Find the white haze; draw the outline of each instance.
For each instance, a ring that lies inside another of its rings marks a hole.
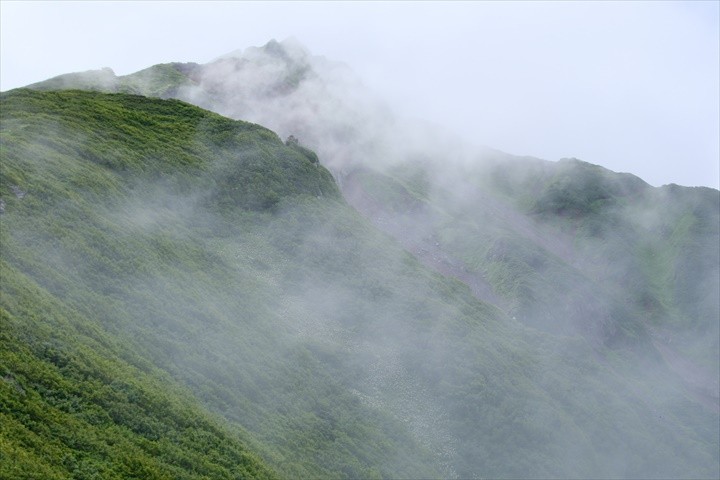
[[[387,294],[386,300],[379,299],[376,306],[357,292],[361,291],[354,282],[354,278],[378,278],[369,273],[387,270],[396,273],[405,269],[405,255],[397,245],[391,251],[388,239],[380,243],[386,256],[373,258],[371,245],[355,244],[357,240],[365,238],[339,234],[345,226],[329,219],[324,223],[319,221],[306,231],[297,226],[301,223],[288,220],[295,212],[290,208],[274,219],[280,226],[271,222],[265,231],[259,227],[254,231],[242,232],[245,236],[257,235],[262,241],[251,242],[237,236],[234,230],[228,239],[199,237],[196,241],[201,251],[213,251],[228,264],[242,281],[251,286],[248,291],[258,290],[260,295],[269,297],[276,292],[285,292],[282,286],[284,281],[296,274],[291,268],[301,259],[310,257],[309,252],[326,252],[330,245],[336,245],[336,250],[343,258],[357,256],[357,266],[364,268],[361,275],[350,276],[343,284],[344,272],[335,270],[341,263],[335,258],[324,271],[321,264],[314,269],[303,269],[303,275],[317,271],[313,278],[294,282],[293,294],[273,295],[273,301],[266,300],[268,315],[254,315],[239,308],[241,300],[228,301],[231,295],[221,292],[173,303],[173,293],[186,287],[183,281],[195,283],[198,278],[181,279],[158,272],[157,278],[142,285],[152,299],[166,299],[165,305],[171,305],[185,316],[191,317],[198,311],[216,312],[218,318],[238,319],[240,321],[221,323],[222,328],[199,321],[205,318],[200,316],[192,325],[199,330],[180,331],[175,338],[193,338],[169,360],[168,370],[177,377],[192,381],[191,373],[203,365],[211,364],[222,373],[226,365],[245,365],[247,354],[240,341],[262,341],[275,348],[265,348],[266,354],[261,363],[255,358],[253,364],[260,372],[268,369],[264,362],[280,370],[285,353],[298,345],[315,343],[329,350],[340,348],[344,356],[357,362],[361,377],[350,386],[365,405],[386,410],[403,422],[419,442],[434,447],[433,441],[445,448],[438,453],[441,460],[450,464],[442,465],[445,476],[452,477],[454,473],[452,462],[458,455],[456,450],[462,447],[461,437],[453,431],[453,425],[445,421],[454,407],[442,404],[446,396],[432,397],[428,392],[440,377],[458,385],[470,385],[465,380],[478,372],[487,373],[488,388],[483,386],[483,391],[493,391],[493,385],[503,383],[499,380],[493,384],[493,376],[501,380],[504,372],[512,372],[513,364],[520,352],[531,352],[528,363],[532,368],[523,369],[520,387],[508,391],[519,393],[503,399],[503,404],[509,403],[514,411],[524,412],[532,422],[545,422],[555,409],[562,411],[556,400],[544,398],[544,392],[551,391],[553,383],[591,386],[597,384],[605,385],[606,397],[592,400],[588,408],[582,394],[583,388],[567,396],[575,403],[567,411],[579,409],[580,415],[588,418],[595,408],[604,404],[603,416],[622,426],[624,419],[638,415],[668,432],[675,425],[686,427],[674,418],[664,422],[653,417],[653,406],[663,407],[681,398],[683,392],[675,387],[673,379],[661,378],[665,370],[654,366],[638,366],[639,374],[628,374],[628,379],[648,379],[636,387],[640,394],[614,378],[615,374],[607,368],[593,365],[589,348],[577,346],[578,340],[562,338],[552,341],[509,320],[506,324],[494,320],[476,324],[464,334],[473,340],[468,345],[484,345],[479,339],[485,336],[492,338],[513,338],[514,342],[508,347],[501,344],[497,352],[485,349],[468,349],[480,359],[476,362],[464,363],[462,359],[476,357],[462,355],[463,351],[457,335],[464,331],[459,312],[451,308],[431,310],[433,303],[428,304],[427,318],[441,319],[436,331],[431,327],[428,334],[414,317],[406,316],[408,302],[415,308],[414,303],[401,296],[395,298],[393,293],[396,286],[378,281],[380,294]],[[207,68],[198,88],[183,93],[201,103],[212,100],[201,97],[205,88],[221,85],[228,92],[239,92],[214,105],[207,105],[226,114],[264,123],[284,136],[293,133],[298,134],[303,142],[317,149],[324,163],[338,172],[349,162],[360,161],[371,163],[379,160],[372,155],[379,150],[382,161],[417,151],[429,156],[435,154],[435,160],[445,161],[441,154],[446,155],[448,162],[470,161],[468,152],[451,143],[430,148],[436,140],[424,138],[422,134],[412,137],[410,132],[397,128],[404,122],[396,122],[380,102],[369,101],[375,97],[356,87],[354,76],[341,66],[315,58],[307,59],[319,76],[306,79],[296,91],[286,97],[270,95],[262,98],[262,91],[278,75],[286,71],[286,66],[272,58],[264,58],[256,49],[247,49],[244,54],[259,61],[256,69],[243,70],[225,69],[232,66],[233,56],[213,64]],[[389,95],[390,101],[407,115],[415,114],[442,122],[441,114],[423,115],[423,107],[432,110],[434,104],[450,98],[456,103],[463,99],[462,105],[448,108],[462,120],[461,107],[470,108],[472,99],[481,92],[472,93],[460,87],[453,88],[452,78],[444,78],[440,71],[430,77],[430,87],[423,87],[423,82],[408,82],[405,90],[396,78],[411,77],[418,72],[409,67],[407,56],[399,55],[400,64],[385,67],[375,76],[359,61],[360,78],[366,75],[370,86]],[[121,213],[109,217],[114,222],[127,222],[129,231],[134,235],[139,232],[151,236],[159,226],[176,225],[171,231],[177,239],[192,231],[189,212],[194,212],[193,199],[176,199],[170,194],[164,195],[148,187],[147,199],[141,196],[138,202],[120,209]],[[134,43],[140,40],[128,35],[125,39],[128,51],[136,52],[143,61],[124,70],[110,58],[97,65],[73,68],[64,67],[56,73],[110,65],[120,74],[129,73],[154,63],[173,60],[203,61],[211,60],[194,51],[186,56],[176,52],[162,58],[149,58],[142,55],[152,55],[152,48],[147,52]],[[574,434],[560,439],[563,433],[575,431],[569,427],[559,429],[558,438],[544,440],[549,444],[560,446],[562,451],[566,452],[565,465],[556,471],[580,472],[576,466],[594,446],[590,443],[582,444],[576,440],[587,436]],[[170,5],[187,14],[194,4],[153,5],[159,11],[166,10],[164,18],[158,20],[157,40],[162,47],[171,43],[161,30],[177,20]],[[647,398],[651,408],[640,407],[629,412],[615,407],[612,401],[615,395],[631,395],[640,399]],[[429,67],[445,65],[453,55],[456,62],[470,53],[465,44],[457,42],[454,46],[446,45],[450,56],[446,59],[434,58]],[[198,23],[198,29],[193,29],[191,23],[175,22],[174,28],[184,27],[186,36],[193,42],[203,43],[202,30],[203,16],[199,14],[194,21]],[[407,372],[418,354],[418,345],[423,345],[422,354],[427,364],[435,366],[425,377]],[[621,472],[619,476],[633,465],[635,452],[629,450],[627,455],[618,455],[613,459],[616,464],[607,468],[606,472]],[[370,334],[357,334],[342,325],[344,312],[361,311],[352,326],[371,325]],[[262,335],[264,327],[253,323],[256,318],[272,318],[277,314],[285,323],[279,322],[272,326],[285,328],[280,332],[273,332],[275,336]],[[265,253],[270,267],[263,276],[248,268],[256,259],[246,259],[243,255]],[[468,201],[473,199],[471,188],[453,190],[458,198],[448,198],[447,205],[465,209]],[[347,59],[339,52],[330,51],[329,44],[320,47],[313,45],[313,37],[301,39],[313,54],[326,53],[329,58]],[[497,417],[486,421],[487,416],[478,414],[464,419],[487,428],[506,423],[507,417]],[[418,280],[409,291],[420,292],[417,297],[435,298],[438,292],[429,288],[437,284]],[[439,191],[462,184],[449,171],[447,176],[433,175]],[[277,18],[292,18],[291,12],[299,7],[286,4],[272,4],[266,8],[275,9]],[[580,355],[571,353],[577,351],[587,352],[587,364],[595,366],[588,372],[569,364],[567,358],[577,361]],[[284,232],[292,238],[293,251],[284,254],[279,247],[273,246],[273,236],[279,245],[284,245],[277,232]],[[201,216],[211,232],[221,231],[226,222],[210,217],[209,212]],[[354,7],[347,4],[318,6],[314,4],[303,6],[310,12],[323,8],[339,10],[370,7]],[[243,393],[242,375],[226,380],[224,386],[236,386],[236,392]],[[163,332],[156,327],[149,330],[159,332],[155,338],[146,339],[151,346],[163,346]],[[237,40],[240,46],[264,44],[269,37],[253,40]],[[306,59],[303,50],[298,47],[289,49],[293,58],[299,61]],[[405,18],[396,11],[391,19],[377,19],[379,27],[390,20],[401,23]],[[505,147],[496,143],[494,145],[516,153],[533,153],[538,156],[550,156],[539,152],[525,152],[520,148]],[[398,45],[406,45],[409,39],[398,38],[387,44],[390,52]],[[418,222],[416,228],[427,227],[424,219],[410,217],[407,222]],[[661,460],[672,461],[664,448],[655,453]],[[216,50],[210,55],[213,59],[220,52],[233,50],[237,45]],[[523,118],[520,106],[516,105],[510,110],[519,118]],[[372,7],[400,10],[406,7],[398,3],[385,7]],[[371,45],[368,50],[383,58],[391,53],[381,53]],[[136,27],[140,33],[147,19],[138,18]],[[401,278],[406,281],[415,281],[406,275],[394,274],[387,278]],[[290,405],[297,402],[291,393],[283,399]],[[560,119],[564,116],[559,112],[549,112],[551,119]],[[413,53],[421,62],[424,50],[419,49]],[[576,292],[569,293],[579,296],[585,293],[579,283]],[[567,142],[580,140],[569,135],[560,139]],[[357,43],[351,50],[361,52],[365,47]],[[409,105],[413,98],[422,98],[418,105]],[[243,246],[256,244],[264,246],[245,250]],[[378,75],[388,71],[386,84]],[[102,8],[91,4],[82,8],[90,10]],[[238,17],[238,31],[242,31],[243,19]],[[370,19],[356,18],[357,23],[368,23]],[[255,329],[253,336],[240,329]],[[224,330],[234,322],[236,330]],[[485,128],[479,118],[477,130]],[[713,386],[712,394],[717,398],[717,387]],[[423,88],[429,88],[424,96],[419,94]],[[640,212],[633,212],[633,218],[641,217]],[[243,410],[238,408],[234,414],[241,415]],[[466,118],[459,126],[470,124]],[[646,222],[653,224],[652,218],[648,215]],[[244,6],[229,4],[238,10]],[[62,259],[62,251],[53,256]],[[353,60],[348,58],[348,63],[355,68]],[[542,350],[545,342],[552,347]],[[416,307],[424,312],[425,306],[421,305]],[[479,407],[483,407],[483,401],[476,401]],[[633,170],[629,166],[617,169]],[[482,202],[490,211],[492,206]],[[57,268],[70,269],[62,264]],[[415,5],[422,10],[429,7]],[[283,38],[281,34],[271,34],[279,38]],[[479,142],[479,135],[471,141]],[[567,152],[581,157],[581,153]],[[431,374],[438,371],[438,379]],[[153,322],[153,318],[149,316],[146,321]],[[284,43],[292,47],[293,41]],[[293,19],[301,24],[300,17]],[[455,127],[448,122],[448,129]],[[646,177],[641,171],[634,172]],[[513,130],[507,126],[509,135]],[[374,238],[382,238],[374,233]],[[527,332],[520,335],[509,334]]]
[[[477,145],[487,145],[512,153],[554,160],[572,156],[616,170],[632,172],[654,185],[672,183],[718,187],[720,148],[718,2],[371,2],[106,2],[1,2],[1,53],[0,88],[4,91],[68,72],[110,67],[118,74],[128,74],[153,64],[172,61],[208,62],[223,53],[294,36],[314,54],[346,62],[364,83],[404,116],[417,117],[438,124]]]

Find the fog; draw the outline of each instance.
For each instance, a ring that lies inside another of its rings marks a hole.
[[[193,85],[179,90],[176,96],[229,116],[266,125],[283,137],[293,135],[318,152],[322,164],[332,171],[348,202],[432,270],[466,283],[477,298],[494,305],[505,314],[506,327],[484,325],[486,336],[496,328],[509,328],[519,343],[483,354],[483,367],[513,370],[512,362],[543,350],[526,373],[534,379],[509,408],[528,412],[530,423],[564,425],[564,419],[534,389],[567,383],[613,391],[631,404],[644,405],[638,412],[616,404],[602,409],[620,443],[627,442],[628,452],[614,451],[612,461],[597,452],[597,438],[583,445],[572,422],[556,431],[550,443],[569,452],[560,468],[547,474],[649,476],[669,471],[659,455],[663,444],[645,444],[655,465],[638,470],[631,456],[640,455],[620,425],[634,417],[661,430],[671,427],[676,406],[691,400],[698,415],[718,414],[717,358],[719,261],[713,249],[718,237],[717,190],[655,190],[637,177],[620,175],[570,159],[558,164],[481,149],[431,124],[404,119],[362,82],[346,65],[315,56],[295,39],[233,52],[193,71]],[[454,349],[473,349],[473,340],[458,341],[455,335],[468,330],[444,307],[434,306],[418,318],[418,304],[407,311],[399,286],[346,284],[337,276],[336,265],[312,265],[320,274],[307,283],[293,283],[290,303],[283,308],[284,316],[302,341],[328,352],[344,351],[362,379],[349,385],[365,405],[387,412],[404,423],[420,443],[438,454],[444,477],[482,475],[483,460],[493,455],[491,448],[460,433],[457,405],[449,409],[432,385],[442,377],[445,384],[471,384]],[[595,223],[564,224],[561,216],[542,217],[540,202],[554,191],[543,189],[541,178],[559,178],[564,171],[582,195],[604,185],[626,202],[603,206]],[[363,257],[360,244],[339,242],[338,226],[329,220],[308,230],[278,227],[293,232],[292,258],[312,257],[311,252],[338,249],[352,259],[337,260],[363,279],[373,271],[389,270],[403,278],[403,253],[383,258],[381,266]],[[679,244],[676,231],[689,211],[697,212],[699,229],[691,244]],[[494,420],[461,416],[466,422],[479,422],[477,429],[510,428],[502,414]],[[577,394],[566,391],[560,411],[569,415],[582,406]],[[581,354],[593,359],[580,372],[563,370]],[[669,284],[653,276],[666,269],[679,279]],[[415,322],[424,317],[432,323],[428,333]],[[687,299],[665,290],[696,291]],[[508,387],[484,385],[481,395]],[[418,285],[414,289],[427,299],[435,295]],[[642,251],[659,260],[646,264]],[[672,297],[678,306],[661,306]],[[546,341],[554,346],[548,351],[542,348]],[[680,252],[690,247],[688,260]],[[423,361],[417,364],[420,344]],[[611,360],[618,353],[625,361]]]
[[[220,181],[257,152],[255,146],[223,153],[222,162],[198,173],[198,179],[161,183],[149,176],[137,180],[127,197],[88,208],[88,221],[121,233],[106,247],[160,267],[127,274],[119,286],[90,280],[98,265],[25,220],[10,230],[14,245],[53,246],[48,264],[109,303],[106,326],[132,339],[137,350],[185,385],[211,410],[252,433],[278,467],[309,459],[335,473],[353,463],[336,452],[355,451],[358,431],[380,440],[361,452],[387,476],[412,470],[405,463],[419,462],[414,475],[449,478],[520,477],[711,477],[718,472],[718,290],[718,191],[709,189],[654,188],[633,176],[619,176],[570,158],[555,164],[534,157],[576,156],[591,161],[603,152],[590,146],[600,130],[603,144],[621,142],[626,155],[659,165],[655,141],[682,137],[683,154],[704,159],[686,171],[703,171],[717,156],[690,153],[688,135],[639,133],[630,126],[657,118],[646,106],[703,105],[704,116],[713,114],[706,88],[675,99],[661,85],[655,94],[637,77],[627,82],[613,79],[606,64],[597,65],[595,86],[581,85],[582,110],[595,112],[603,101],[592,93],[615,82],[630,90],[614,92],[619,104],[643,90],[648,96],[621,113],[597,112],[598,127],[563,109],[578,100],[566,90],[581,77],[560,68],[573,82],[534,73],[530,77],[563,93],[560,103],[545,90],[521,89],[526,70],[503,62],[528,48],[522,59],[540,70],[561,37],[534,52],[523,34],[536,28],[538,7],[554,27],[601,12],[576,35],[604,32],[611,11],[573,4],[564,12],[559,4],[450,5],[455,33],[445,32],[452,42],[435,44],[431,27],[422,41],[397,30],[389,43],[378,40],[390,25],[421,21],[401,4],[384,5],[382,19],[369,6],[276,4],[251,9],[299,21],[326,8],[355,23],[375,26],[379,35],[366,45],[373,56],[403,59],[392,67],[334,54],[342,45],[316,49],[317,36],[266,43],[275,34],[212,58],[165,57],[128,68],[103,60],[122,76],[154,63],[176,60],[202,61],[186,67],[191,81],[168,94],[227,116],[261,124],[316,151],[344,194],[344,200],[322,191],[281,199],[271,213],[219,209],[216,202],[232,187]],[[509,47],[479,60],[469,55],[462,33],[478,28],[494,39],[504,32],[492,18],[517,10]],[[524,92],[512,103],[506,93],[473,82],[494,69],[506,70],[510,85]],[[702,5],[650,4],[664,15],[683,13],[693,25],[707,25]],[[192,3],[143,6],[165,16],[164,25],[196,8]],[[633,4],[615,27],[643,31],[644,4]],[[53,172],[29,150],[19,155],[31,170]],[[445,15],[419,3],[425,22],[442,23]],[[534,132],[547,145],[524,143],[513,131]],[[480,26],[462,8],[490,8]],[[181,22],[192,44],[199,44],[202,33]],[[631,48],[621,71],[631,70],[640,55]],[[76,208],[70,202],[56,204],[49,217]],[[304,435],[312,435],[314,450],[306,458]],[[535,131],[541,124],[552,124],[561,134]],[[601,56],[573,52],[579,63]],[[633,148],[627,137],[645,139]],[[470,68],[458,77],[456,65]],[[139,18],[139,32],[150,17]],[[19,199],[7,205],[9,216]]]
[[[616,170],[632,172],[655,186],[670,183],[719,187],[720,130],[718,6],[716,2],[398,2],[291,3],[275,2],[114,2],[87,4],[71,2],[2,2],[0,89],[8,90],[63,73],[110,67],[122,76],[157,63],[172,61],[208,62],[225,52],[295,36],[315,54],[348,63],[363,81],[404,116],[421,118],[457,133],[471,143],[552,160],[572,156]]]

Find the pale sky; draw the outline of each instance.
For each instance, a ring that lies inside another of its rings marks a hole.
[[[682,2],[293,2],[19,2],[0,0],[0,90],[4,91],[64,73],[109,67],[121,76],[155,64],[176,61],[206,62],[231,51],[293,36],[312,53],[348,64],[371,89],[404,115],[432,121],[478,145],[486,145],[511,153],[553,160],[572,156],[616,170],[636,174],[654,186],[671,183],[717,187],[720,183],[720,1]]]

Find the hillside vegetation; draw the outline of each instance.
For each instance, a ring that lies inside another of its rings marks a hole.
[[[216,141],[194,142],[201,121],[209,139],[223,134],[219,126],[272,145],[273,135],[258,127],[227,121],[177,102],[153,103],[137,98],[74,93],[40,95],[21,91],[2,95],[0,191],[5,213],[0,218],[0,303],[0,478],[277,478],[270,468],[247,448],[247,435],[237,428],[229,428],[197,402],[188,391],[138,350],[136,342],[122,331],[117,319],[128,306],[118,301],[117,293],[132,275],[153,268],[120,226],[103,217],[103,207],[123,203],[144,177],[157,177],[184,169],[187,176],[205,167]],[[184,179],[177,178],[174,188],[180,188]]]
[[[42,457],[58,475],[72,471],[89,452],[98,457],[85,473],[127,472],[123,462],[138,463],[138,476],[151,475],[156,455],[175,470],[158,470],[157,476],[221,475],[223,466],[238,464],[228,475],[245,476],[244,470],[266,472],[261,463],[239,462],[244,426],[251,430],[263,456],[287,476],[409,477],[435,471],[398,421],[364,407],[297,338],[301,323],[281,316],[280,303],[294,304],[291,282],[306,283],[302,255],[284,256],[279,252],[307,248],[296,238],[315,223],[333,222],[324,215],[349,215],[328,172],[296,148],[286,147],[274,134],[258,126],[225,119],[180,102],[80,92],[39,93],[16,91],[2,95],[2,214],[3,322],[4,413],[16,428],[3,434],[4,445],[17,461],[11,472],[20,472]],[[180,410],[177,428],[165,404],[182,401],[221,413],[235,438],[207,419],[208,413]],[[117,429],[130,439],[113,448],[126,454],[120,461],[105,453],[104,437],[85,445],[79,439],[93,437],[97,428]],[[187,415],[200,425],[197,442],[183,440],[192,450],[179,462],[173,441],[187,430],[182,422]],[[55,399],[66,411],[49,431],[25,411],[42,411],[43,402],[55,406]],[[54,369],[55,381],[63,381],[55,393],[31,365]],[[294,205],[298,210],[276,218],[282,204]],[[358,229],[351,218],[333,228]],[[320,253],[307,255],[307,261],[327,262]],[[84,420],[88,409],[94,412],[98,425]],[[203,460],[221,473],[203,473]],[[148,449],[135,455],[126,445]],[[64,440],[63,450],[51,446]]]
[[[75,437],[93,436],[98,425],[127,432],[127,442],[141,449],[171,477],[194,474],[195,461],[181,463],[167,449],[180,443],[169,425],[178,425],[154,395],[193,411],[208,446],[224,435],[227,450],[186,443],[201,462],[222,472],[240,454],[248,466],[234,475],[270,475],[263,462],[283,477],[376,478],[471,477],[713,477],[718,475],[717,413],[703,407],[663,362],[646,324],[632,309],[609,315],[627,335],[596,335],[575,327],[578,316],[563,317],[572,328],[563,329],[552,323],[557,285],[591,289],[601,285],[557,251],[548,256],[534,241],[550,230],[590,239],[602,234],[582,224],[586,215],[604,211],[605,194],[575,202],[562,183],[537,196],[510,177],[505,188],[471,201],[493,200],[479,211],[486,222],[463,216],[470,210],[446,192],[437,197],[431,169],[403,166],[392,172],[359,171],[342,178],[346,196],[354,185],[373,198],[370,218],[398,222],[407,238],[425,239],[427,252],[461,257],[466,274],[487,269],[488,304],[473,286],[437,273],[416,248],[415,257],[346,204],[328,171],[307,150],[286,144],[266,128],[221,117],[182,102],[94,92],[18,90],[2,94],[2,173],[0,197],[6,205],[1,221],[3,332],[2,356],[9,358],[19,351],[55,372],[80,407],[67,407],[57,430],[41,430],[20,406],[2,411],[23,435],[2,431],[3,456],[12,451],[19,471],[39,456],[62,477],[64,455],[77,460],[96,451],[89,475],[126,467],[95,444],[72,443]],[[25,392],[36,390],[32,402],[55,402],[56,396],[40,387],[40,376],[3,359],[2,405],[23,405]],[[689,236],[694,224],[711,228],[712,211],[706,223],[689,220],[668,233],[673,248],[710,238]],[[112,394],[116,379],[125,393],[118,401],[122,416],[106,403],[92,403],[102,385]],[[536,216],[530,224],[491,223],[489,206],[507,206],[499,218]],[[533,324],[521,314],[543,304],[549,310]],[[524,282],[552,274],[545,291]],[[671,275],[650,292],[654,295],[676,285]],[[92,365],[107,365],[108,376],[84,374]],[[642,265],[666,272],[667,265],[651,257]],[[609,348],[608,337],[625,346],[630,337],[638,339],[631,348]],[[694,344],[698,357],[707,358],[707,345]],[[599,292],[603,309],[615,290]],[[481,187],[488,176],[466,177]],[[43,448],[62,441],[63,452]],[[84,418],[93,404],[98,417]]]
[[[440,250],[455,262],[455,266],[488,282],[507,311],[548,330],[582,332],[602,344],[647,339],[650,326],[693,332],[695,337],[718,337],[718,285],[720,202],[720,193],[714,189],[667,186],[655,189],[632,175],[615,173],[575,159],[555,163],[506,155],[504,159],[496,161],[480,156],[472,167],[442,165],[426,160],[399,164],[384,172],[358,167],[343,180],[348,199],[370,217],[381,215],[383,222],[409,234],[416,244],[436,239]],[[601,303],[617,310],[601,315],[572,310],[578,302],[588,306],[588,296],[599,298]],[[553,311],[552,303],[562,297],[570,311]],[[717,342],[704,357],[717,358]],[[605,325],[590,325],[588,316]],[[563,319],[570,321],[570,325],[556,324]]]

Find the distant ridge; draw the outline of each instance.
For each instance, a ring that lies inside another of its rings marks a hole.
[[[716,478],[720,472],[718,412],[720,292],[720,192],[710,188],[652,187],[634,175],[616,173],[574,158],[553,162],[469,146],[433,127],[399,119],[344,66],[274,42],[203,64],[164,63],[121,78],[109,72],[73,74],[1,94],[0,257],[0,369],[0,454],[14,459],[0,477],[27,470],[36,476],[99,475],[165,477],[279,476],[286,478],[610,478]],[[51,412],[37,422],[34,411]]]

